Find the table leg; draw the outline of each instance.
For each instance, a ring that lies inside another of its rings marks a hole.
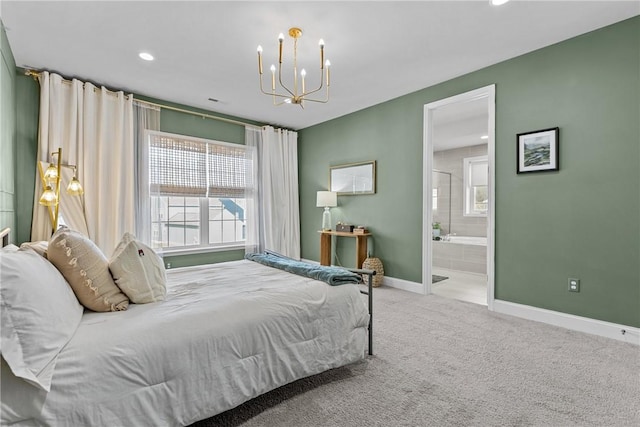
[[[327,266],[331,265],[331,235],[326,233],[321,233],[320,238],[321,236],[320,251],[320,265]]]
[[[361,269],[363,263],[367,256],[367,236],[356,236],[356,268]]]

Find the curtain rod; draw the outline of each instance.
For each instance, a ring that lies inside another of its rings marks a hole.
[[[261,129],[261,126],[236,120],[212,115],[204,113],[200,113],[182,108],[175,107],[138,99],[134,98],[135,102],[173,111],[189,114],[201,117],[237,125],[251,127],[255,129]],[[32,76],[36,81],[42,72],[39,72],[27,69],[24,75]],[[70,84],[71,81],[63,77],[63,82]],[[124,96],[128,99],[129,95]]]

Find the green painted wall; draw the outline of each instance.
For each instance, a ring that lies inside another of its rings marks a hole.
[[[38,141],[39,97],[39,83],[31,77],[25,76],[23,72],[18,72],[16,76],[16,91],[18,95],[16,101],[16,132],[16,185],[17,189],[16,196],[16,238],[18,242],[30,241],[33,212],[35,180],[37,179],[36,161],[37,157]]]
[[[15,74],[17,99],[16,106],[17,116],[17,131],[16,180],[20,183],[16,196],[17,228],[16,241],[20,243],[30,240],[30,232],[33,209],[34,185],[36,177],[37,139],[39,99],[39,84],[33,79],[24,75],[23,70],[16,70],[14,65]],[[161,131],[240,144],[244,144],[244,126],[200,117],[163,108],[161,112]],[[242,259],[244,255],[244,249],[184,255],[168,255],[164,257],[165,263],[170,263],[172,268]],[[136,99],[144,100],[206,114],[211,114],[232,119],[238,119],[204,110],[146,97],[135,95]],[[13,170],[13,162],[9,165]]]
[[[640,328],[640,101],[640,16],[357,112],[299,131],[299,167],[302,257],[319,260],[319,238],[317,231],[321,223],[321,209],[315,207],[315,191],[327,189],[329,165],[377,159],[377,194],[368,196],[340,196],[338,208],[333,208],[334,219],[369,225],[373,233],[373,253],[383,261],[386,275],[421,283],[422,256],[421,243],[423,106],[427,103],[495,83],[496,89],[496,298],[509,301]],[[516,133],[560,126],[560,172],[516,175]],[[341,242],[337,249],[343,265],[353,265],[353,242]],[[581,293],[567,292],[567,277],[581,278]]]
[[[0,21],[0,228],[11,227],[12,231],[10,238],[12,243],[16,242],[15,228],[16,224],[15,191],[15,149],[16,121],[15,104],[16,100],[14,71],[15,67],[15,62],[10,48],[2,21]]]

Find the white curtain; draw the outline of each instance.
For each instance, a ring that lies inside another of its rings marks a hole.
[[[254,153],[256,161],[254,162],[257,190],[248,203],[253,209],[248,212],[249,221],[247,236],[247,251],[256,251],[271,250],[296,259],[300,259],[300,234],[297,155],[297,132],[265,126],[258,135],[252,129],[246,128],[245,134],[247,147],[256,147],[246,151]]]
[[[247,188],[245,193],[246,203],[246,236],[245,253],[258,253],[264,251],[264,233],[261,232],[261,226],[264,222],[262,211],[260,180],[259,181],[260,169],[260,164],[259,160],[261,156],[262,136],[261,130],[251,127],[245,127],[246,165],[246,176]]]
[[[40,101],[37,161],[46,162],[44,169],[51,162],[56,162],[58,158],[52,158],[51,153],[62,148],[62,164],[80,165],[84,155],[84,145],[79,143],[83,135],[83,130],[81,117],[84,103],[82,82],[75,80],[66,83],[60,75],[43,72],[39,76],[40,88]],[[65,187],[61,185],[59,210],[61,215],[68,226],[88,236],[85,216],[84,197],[71,197],[66,194]],[[39,199],[43,191],[40,175],[36,167],[36,175],[31,237],[32,241],[48,240],[52,233],[52,227],[47,208],[39,204]]]
[[[146,130],[160,130],[160,108],[143,103],[138,102],[134,102],[133,106],[134,122],[134,135],[136,151],[135,169],[136,187],[136,191],[135,198],[137,202],[136,206],[135,217],[136,226],[135,233],[137,239],[151,246],[151,211],[149,184],[149,146],[146,136]]]
[[[60,211],[69,226],[87,235],[109,257],[125,231],[135,230],[135,201],[133,112],[132,97],[120,92],[115,93],[74,79],[70,82],[55,74],[44,72],[40,76],[41,91],[38,160],[48,161],[50,153],[62,146],[63,152],[62,163],[78,165],[77,176],[86,191],[81,198],[61,197]],[[39,175],[36,181],[35,207],[32,228],[32,240],[45,240],[50,237],[51,229],[46,209],[37,203],[42,190]]]

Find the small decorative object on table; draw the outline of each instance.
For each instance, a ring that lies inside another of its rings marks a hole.
[[[382,261],[378,258],[371,257],[367,257],[364,261],[362,265],[363,269],[375,270],[376,274],[373,279],[372,287],[377,287],[381,286],[384,276],[384,271]],[[364,275],[363,278],[365,284],[368,284],[368,276]]]
[[[366,226],[357,226],[357,227],[353,229],[353,233],[358,234],[364,234],[368,232],[368,230],[364,227]]]
[[[336,225],[336,231],[339,232],[349,232],[349,233],[354,231],[354,227],[353,225],[343,224],[342,222],[338,222]]]

